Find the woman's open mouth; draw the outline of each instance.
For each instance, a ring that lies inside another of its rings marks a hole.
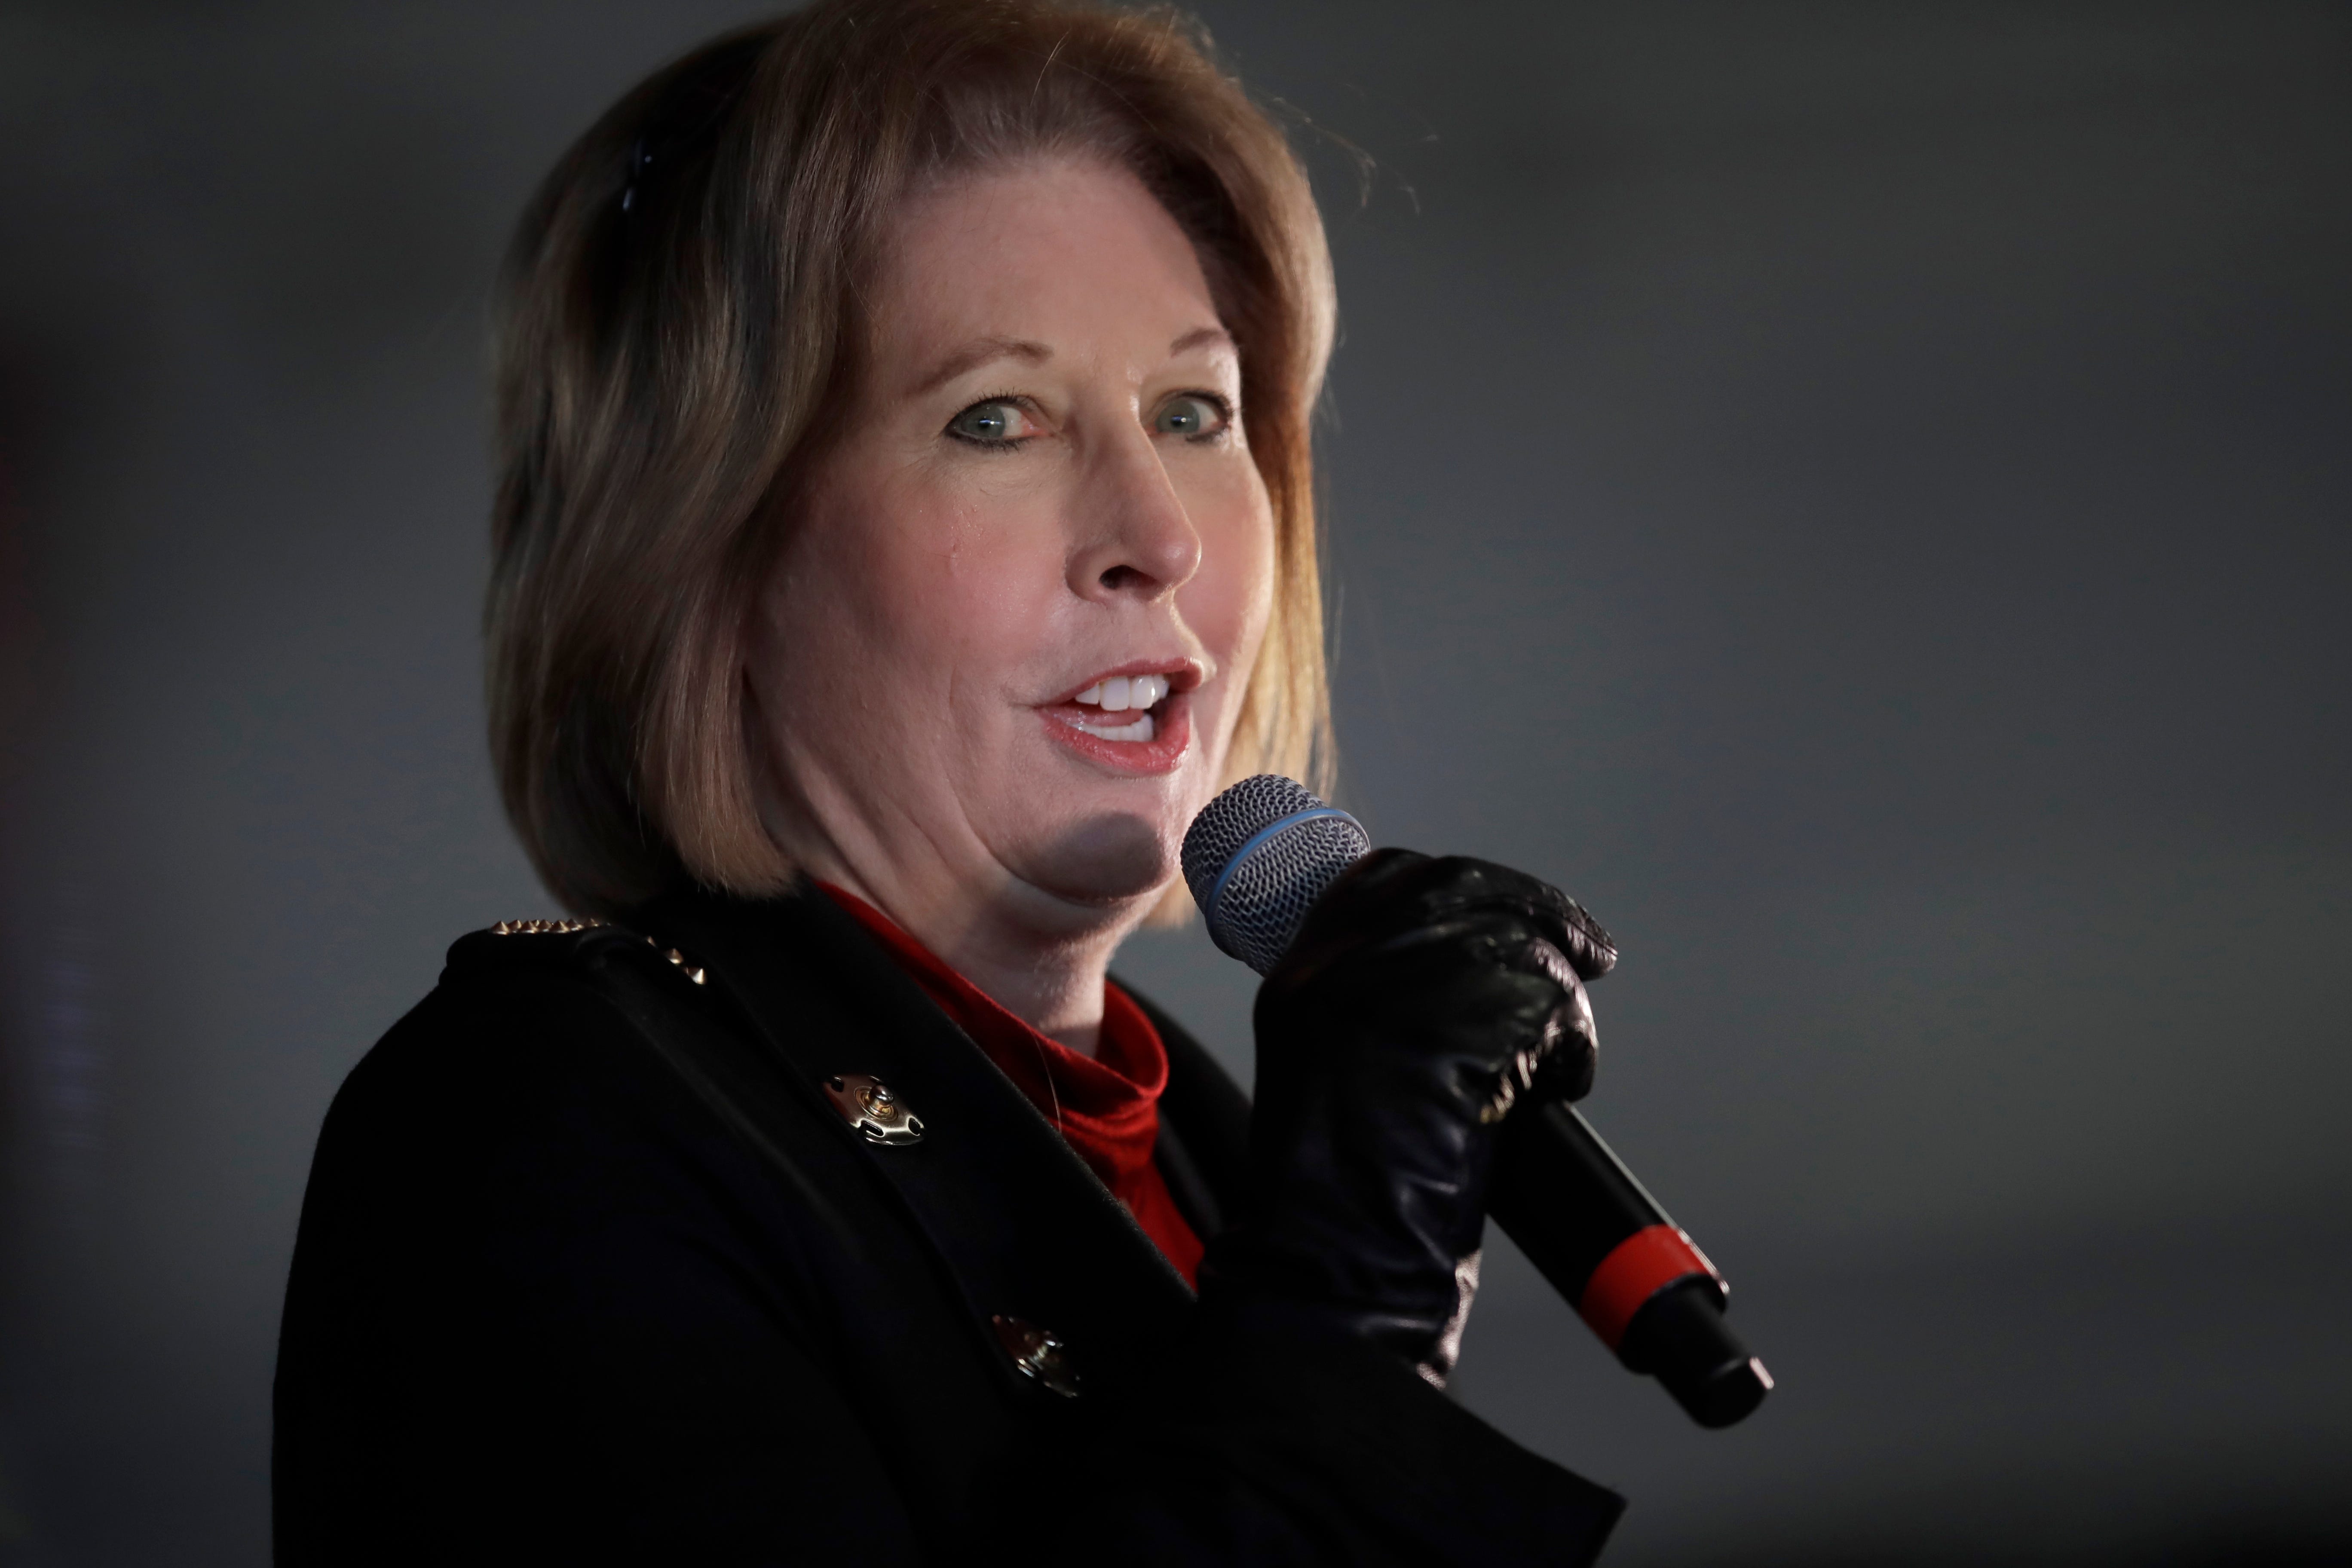
[[[1130,773],[1158,773],[1171,770],[1181,759],[1190,738],[1188,689],[1198,682],[1198,675],[1191,670],[1121,674],[1103,677],[1066,699],[1042,708],[1054,736],[1082,755]]]
[[[1115,742],[1148,742],[1155,739],[1156,722],[1153,710],[1168,697],[1171,684],[1166,677],[1152,675],[1108,678],[1076,694],[1066,706],[1081,710],[1066,721],[1101,739]]]

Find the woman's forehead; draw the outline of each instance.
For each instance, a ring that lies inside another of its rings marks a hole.
[[[995,359],[1042,364],[1080,351],[1161,359],[1232,350],[1192,241],[1160,203],[1131,174],[1097,161],[1034,161],[942,181],[908,197],[893,219],[871,299],[877,353],[899,387],[925,390]]]

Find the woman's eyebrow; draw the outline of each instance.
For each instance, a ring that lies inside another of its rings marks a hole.
[[[1181,355],[1194,349],[1213,344],[1233,347],[1230,334],[1221,326],[1212,325],[1195,329],[1180,336],[1171,342],[1169,351],[1171,357]]]
[[[949,354],[914,389],[914,395],[922,395],[985,363],[1002,358],[1014,358],[1032,363],[1043,363],[1054,357],[1051,348],[1033,341],[988,336],[968,342]]]

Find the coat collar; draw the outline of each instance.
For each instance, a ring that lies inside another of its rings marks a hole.
[[[667,897],[636,912],[630,923],[682,951],[793,1073],[815,1089],[835,1075],[865,1074],[879,1079],[924,1123],[923,1140],[908,1146],[868,1143],[843,1120],[839,1132],[863,1149],[870,1168],[903,1207],[981,1324],[999,1316],[1034,1324],[1060,1337],[1085,1376],[1118,1380],[1145,1370],[1182,1331],[1191,1318],[1192,1291],[1129,1215],[1023,1095],[850,917],[806,887],[782,898],[751,901],[700,891]]]

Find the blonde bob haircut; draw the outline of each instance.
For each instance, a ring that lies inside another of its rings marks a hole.
[[[795,868],[762,827],[755,801],[742,666],[747,615],[792,519],[793,486],[853,386],[867,332],[859,300],[882,226],[904,192],[958,173],[1040,157],[1089,157],[1134,173],[1191,237],[1239,358],[1251,452],[1269,490],[1277,533],[1273,622],[1244,692],[1227,775],[1327,767],[1328,721],[1309,426],[1332,341],[1334,295],[1325,235],[1305,176],[1281,132],[1212,60],[1205,38],[1170,13],[1128,14],[1054,0],[822,0],[805,10],[721,37],[660,71],[625,96],[563,154],[523,215],[503,279],[496,347],[497,486],[486,631],[492,752],[505,807],[546,885],[572,911],[611,916],[685,879],[749,896],[782,891]]]

